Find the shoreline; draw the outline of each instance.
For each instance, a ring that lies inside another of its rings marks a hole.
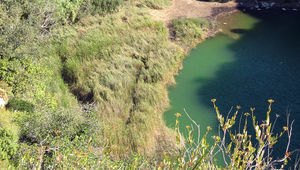
[[[230,15],[238,11],[243,12],[249,13],[256,12],[265,12],[280,11],[289,13],[290,12],[300,12],[300,3],[292,2],[294,3],[285,3],[272,1],[270,2],[259,2],[244,0],[239,0],[238,2],[234,1],[229,1],[224,3],[216,2],[211,2],[192,0],[172,0],[172,4],[164,9],[154,9],[150,10],[150,14],[154,20],[162,21],[168,28],[170,32],[170,39],[174,38],[172,34],[172,26],[171,21],[175,19],[182,18],[202,18],[207,19],[210,23],[217,21],[218,17]],[[210,31],[209,31],[204,39],[206,39],[215,36],[219,32],[219,28],[214,28]]]
[[[225,3],[213,2],[208,2],[193,0],[173,0],[171,5],[164,9],[159,10],[155,9],[150,10],[150,14],[153,20],[159,21],[163,22],[168,29],[169,30],[170,40],[174,42],[175,36],[173,32],[174,30],[171,22],[175,19],[182,18],[205,18],[208,22],[213,23],[217,21],[218,17],[222,16],[231,15],[231,14],[239,11],[237,2],[231,1]],[[213,37],[220,32],[219,27],[215,26],[206,33],[204,38],[198,41],[197,45],[206,39]],[[178,45],[186,52],[185,57],[189,53],[191,49],[195,48],[196,45],[186,46]]]

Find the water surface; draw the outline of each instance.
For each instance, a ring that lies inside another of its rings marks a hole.
[[[250,112],[249,107],[256,107],[255,114],[260,121],[265,118],[269,98],[275,100],[271,114],[274,119],[276,114],[280,115],[277,125],[276,132],[280,132],[286,121],[286,113],[288,109],[291,115],[291,119],[295,119],[293,140],[291,149],[300,148],[300,134],[298,130],[300,129],[300,34],[300,15],[292,12],[281,13],[268,11],[257,14],[249,14],[237,13],[229,17],[220,18],[223,32],[213,38],[209,39],[197,46],[183,62],[183,67],[176,79],[176,86],[169,89],[169,94],[171,109],[164,114],[166,124],[170,127],[174,127],[175,119],[174,113],[180,112],[183,116],[180,119],[181,130],[191,123],[184,114],[184,108],[188,112],[193,119],[204,129],[209,125],[215,130],[211,133],[216,133],[218,124],[214,110],[210,101],[213,97],[217,99],[217,104],[224,115],[227,114],[231,107],[238,105],[242,106],[241,112]],[[284,151],[283,145],[278,145],[276,151],[276,155],[280,156]],[[282,141],[287,139],[283,137]]]

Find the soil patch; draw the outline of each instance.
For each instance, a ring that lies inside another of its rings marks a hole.
[[[200,18],[198,17],[204,18],[213,19],[219,15],[222,14],[230,12],[237,9],[238,4],[236,2],[232,1],[226,3],[210,2],[206,2],[195,0],[173,0],[172,5],[169,7],[165,9],[161,10],[152,10],[151,12],[151,16],[152,14],[154,20],[158,20],[162,21],[167,25],[169,24],[171,20],[182,17],[191,18]]]

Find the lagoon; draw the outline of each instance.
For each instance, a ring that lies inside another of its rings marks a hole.
[[[217,133],[218,122],[212,105],[210,101],[213,97],[217,100],[217,104],[223,115],[227,115],[231,108],[235,108],[238,104],[242,107],[240,115],[246,112],[250,112],[250,107],[255,107],[255,116],[260,120],[265,119],[268,104],[267,100],[272,99],[276,100],[272,107],[271,118],[275,120],[276,114],[280,116],[277,121],[275,132],[281,132],[286,123],[286,113],[288,112],[291,116],[291,120],[295,120],[291,149],[300,148],[300,40],[300,15],[295,12],[261,11],[262,12],[246,13],[237,12],[233,15],[219,18],[218,22],[222,31],[214,37],[206,40],[190,52],[183,62],[183,69],[179,71],[176,81],[176,86],[169,88],[170,108],[164,115],[164,118],[168,127],[174,127],[175,121],[175,113],[181,113],[180,126],[184,133],[185,125],[191,125],[191,122],[184,113],[184,108],[188,113],[202,127],[202,135],[208,125],[213,128],[212,134]],[[276,150],[275,157],[280,156],[284,153],[284,145],[278,144]],[[284,143],[287,139],[285,135],[278,143]],[[237,126],[235,131],[238,132]]]

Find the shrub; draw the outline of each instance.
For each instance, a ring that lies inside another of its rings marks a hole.
[[[176,41],[177,41],[182,45],[186,47],[193,47],[206,37],[206,35],[212,27],[207,20],[199,18],[182,18],[178,19],[172,20],[172,23],[171,30]]]
[[[47,111],[31,113],[21,113],[17,115],[15,121],[22,128],[20,131],[20,148],[18,152],[18,163],[21,169],[22,168],[34,166],[35,167],[43,166],[41,167],[56,166],[58,157],[63,156],[62,163],[70,165],[71,163],[74,167],[75,162],[78,161],[76,152],[86,152],[94,148],[99,147],[99,142],[98,133],[101,129],[97,115],[93,110],[94,110],[93,106],[89,106],[81,109],[79,108],[75,108],[64,110]],[[90,151],[92,155],[95,152]],[[75,153],[75,157],[71,155]],[[89,160],[93,162],[93,159]]]
[[[13,162],[13,158],[15,158],[17,152],[18,146],[18,129],[14,124],[12,121],[12,114],[8,111],[7,111],[3,108],[1,109],[0,107],[0,167],[3,168],[7,168],[11,166]]]
[[[17,152],[18,141],[18,137],[16,133],[15,133],[9,128],[0,127],[0,160],[8,160],[12,158]]]
[[[16,121],[18,125],[23,128],[20,131],[20,136],[22,140],[33,143],[38,143],[43,140],[50,137],[52,141],[55,136],[55,131],[60,131],[61,136],[65,136],[71,139],[75,135],[81,131],[80,126],[83,122],[83,118],[79,110],[74,109],[72,110],[59,110],[53,111],[49,110],[37,112],[28,112],[20,114],[16,117]]]
[[[212,128],[207,126],[207,130],[204,135],[200,138],[200,126],[185,112],[192,122],[191,126],[186,126],[188,134],[185,140],[183,138],[181,132],[183,131],[179,129],[179,121],[180,113],[175,114],[176,118],[175,129],[177,132],[177,141],[181,144],[183,149],[178,157],[174,160],[166,158],[160,168],[171,168],[179,167],[183,169],[223,169],[217,161],[216,156],[219,152],[222,156],[219,162],[223,162],[224,166],[229,169],[284,169],[291,158],[289,157],[296,151],[290,151],[290,145],[293,122],[288,121],[286,126],[283,127],[283,131],[277,134],[273,131],[276,120],[273,122],[270,121],[271,106],[274,101],[272,99],[268,100],[269,104],[268,110],[266,114],[266,119],[260,125],[254,115],[254,108],[250,108],[250,113],[244,113],[245,119],[244,124],[240,123],[241,127],[235,127],[237,116],[239,112],[240,106],[238,106],[232,116],[223,117],[216,104],[216,99],[211,99],[219,122],[219,134],[211,137],[214,139],[212,143],[208,142],[209,132]],[[274,146],[282,135],[286,133],[288,138],[285,146],[287,152],[282,154],[279,158],[275,159],[272,154],[276,148]],[[251,116],[254,131],[252,134],[248,129],[248,122],[247,118]],[[196,131],[196,136],[192,136],[194,131]],[[299,162],[296,162],[295,167],[297,167]],[[237,128],[241,128],[243,129],[235,129]],[[236,133],[237,131],[241,133]]]
[[[83,0],[59,0],[55,3],[57,3],[57,7],[59,11],[59,15],[62,22],[65,23],[70,22],[74,22],[77,17],[78,13],[80,9],[80,7],[83,3]]]
[[[7,106],[6,106],[9,110],[13,111],[17,110],[15,111],[30,112],[34,112],[34,110],[35,106],[32,104],[28,102],[21,99],[18,99],[14,98],[9,100]]]
[[[102,15],[113,12],[117,11],[119,7],[123,2],[125,0],[61,0],[57,1],[57,7],[59,11],[59,16],[63,24],[64,23],[72,23],[78,20],[86,15],[93,15],[97,14]]]
[[[119,6],[123,3],[124,0],[91,0],[90,2],[89,0],[87,5],[88,5],[91,12],[91,14],[103,14],[113,12],[117,10]]]

